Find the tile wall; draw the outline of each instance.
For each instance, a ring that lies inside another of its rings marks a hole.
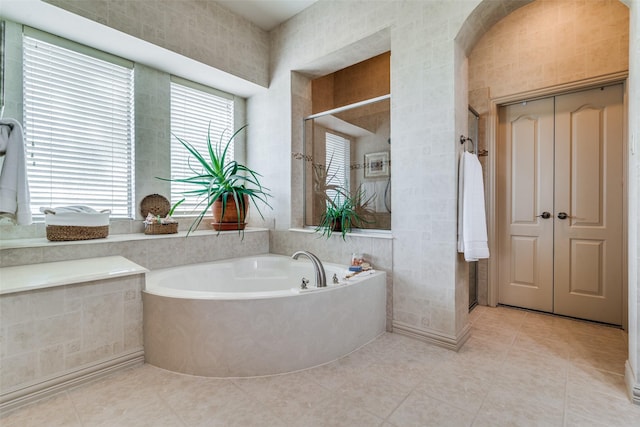
[[[236,232],[230,231],[218,233],[210,230],[196,231],[186,238],[184,233],[176,234],[149,236],[140,233],[136,235],[111,235],[105,239],[70,242],[49,242],[42,238],[6,241],[0,245],[0,263],[3,267],[117,255],[122,256],[150,270],[211,261],[242,256],[250,256],[269,252],[269,231],[265,229],[245,230],[244,239]]]
[[[135,353],[142,356],[142,306],[141,293],[144,283],[143,274],[128,277],[109,279],[59,287],[0,295],[0,367],[0,395],[15,390],[111,359]]]
[[[268,42],[268,33],[244,19],[235,15],[213,1],[184,1],[166,0],[144,1],[85,1],[63,0],[43,0],[51,4],[136,37],[265,87],[269,85],[268,63],[269,57]]]
[[[393,177],[393,252],[391,260],[386,261],[393,269],[393,318],[396,323],[456,339],[466,324],[466,314],[456,301],[462,300],[467,286],[457,281],[459,260],[456,250],[456,215],[457,146],[455,142],[456,126],[466,127],[466,123],[455,124],[454,82],[455,78],[454,35],[475,2],[348,2],[320,1],[271,32],[271,83],[268,93],[256,95],[248,101],[249,116],[258,117],[249,140],[271,141],[257,148],[250,144],[248,158],[251,164],[264,171],[281,194],[275,201],[275,228],[280,234],[297,225],[303,194],[298,188],[303,173],[294,159],[288,167],[272,160],[285,158],[302,147],[300,123],[306,111],[304,86],[295,72],[325,74],[391,49],[391,117]],[[344,242],[337,240],[326,243],[332,253],[341,253]],[[287,240],[301,245],[309,243],[295,233]]]
[[[392,263],[393,241],[390,237],[374,237],[351,235],[347,237],[346,241],[342,241],[340,235],[333,235],[330,240],[310,231],[302,231],[272,230],[270,234],[270,252],[275,254],[292,255],[295,251],[304,249],[313,253],[324,261],[341,264],[349,264],[352,253],[361,253],[367,261],[371,263],[374,269],[382,270],[387,272],[387,331],[391,330],[392,325],[393,281],[390,273],[393,269]]]

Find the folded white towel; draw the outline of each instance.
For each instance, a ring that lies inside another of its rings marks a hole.
[[[0,175],[0,212],[8,213],[14,215],[18,224],[23,225],[31,224],[32,220],[30,208],[30,197],[27,178],[25,148],[24,144],[22,127],[19,122],[13,119],[2,119],[0,122],[0,149],[4,148],[5,152],[5,156]]]
[[[465,260],[469,262],[489,257],[489,252],[487,239],[486,216],[484,198],[484,188],[481,164],[475,155],[465,151],[461,156],[459,170],[459,190],[458,225],[458,251],[464,253]]]
[[[45,214],[45,225],[68,226],[82,226],[86,227],[109,226],[109,220],[110,210],[97,211],[88,206],[78,205],[53,208],[40,207],[40,211]]]

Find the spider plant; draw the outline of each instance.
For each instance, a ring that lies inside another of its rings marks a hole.
[[[207,135],[207,151],[202,153],[190,143],[174,134],[173,135],[191,155],[196,161],[194,167],[189,160],[189,167],[193,174],[187,177],[167,179],[159,178],[164,180],[185,183],[193,186],[196,188],[183,192],[184,197],[195,197],[199,199],[197,207],[200,211],[191,225],[187,235],[193,230],[198,228],[203,218],[216,202],[221,204],[221,218],[223,218],[232,199],[237,215],[236,216],[237,228],[239,232],[244,229],[244,220],[250,201],[254,205],[261,217],[264,218],[257,201],[262,202],[271,209],[267,199],[272,196],[268,193],[269,189],[263,186],[260,182],[261,175],[250,168],[233,160],[227,160],[226,155],[236,136],[242,131],[246,129],[247,124],[237,130],[225,141],[223,132],[217,144],[211,141],[211,125],[210,123]]]
[[[354,227],[361,227],[363,224],[372,222],[367,217],[371,211],[368,206],[374,196],[367,197],[361,185],[359,186],[352,197],[344,188],[341,188],[327,204],[325,210],[322,214],[318,225],[314,231],[323,233],[321,234],[329,239],[333,232],[340,232],[343,240],[346,240],[346,233],[351,232]]]

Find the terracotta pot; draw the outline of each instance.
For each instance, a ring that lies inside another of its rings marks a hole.
[[[245,219],[249,208],[249,197],[246,195],[243,196],[244,202],[244,212],[240,212],[240,215],[238,219],[238,211],[236,207],[235,201],[232,195],[227,195],[226,207],[224,213],[224,217],[222,214],[223,203],[222,202],[222,197],[218,198],[212,205],[213,222],[212,225],[214,229],[218,231],[231,230],[243,230],[246,225]]]

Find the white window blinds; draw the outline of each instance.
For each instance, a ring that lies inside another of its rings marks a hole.
[[[133,218],[133,184],[134,170],[133,147],[134,136],[133,111],[133,64],[129,62],[56,37],[25,28],[23,43],[24,124],[28,175],[31,199],[31,208],[34,218],[42,218],[39,208],[75,205],[87,205],[97,210],[110,209],[112,218]]]
[[[327,186],[332,185],[340,187],[348,194],[349,190],[350,156],[350,141],[342,136],[327,132],[326,135],[326,164],[328,168],[327,182]],[[338,191],[332,190],[327,190],[327,196],[332,200],[341,201]]]
[[[207,146],[207,136],[210,128],[211,141],[215,149],[221,138],[224,145],[235,131],[234,122],[234,102],[233,97],[211,88],[205,87],[172,76],[171,89],[171,179],[190,177],[194,175],[194,171],[202,171],[200,165],[177,139],[176,136],[190,143],[201,153],[208,153]],[[175,211],[175,215],[190,215],[199,213],[199,200],[187,197],[185,201]],[[171,202],[175,203],[184,197],[183,192],[198,188],[192,185],[171,181]],[[227,160],[233,160],[234,152],[232,143],[227,154]]]

